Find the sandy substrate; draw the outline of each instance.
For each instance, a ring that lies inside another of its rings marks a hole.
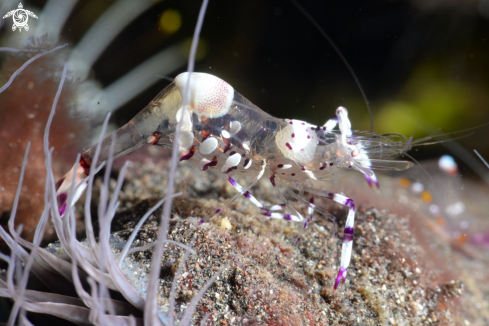
[[[234,195],[235,191],[223,175],[192,170],[190,165],[182,165],[178,172],[177,183],[183,183],[187,175],[191,173],[184,195],[175,199],[168,238],[194,247],[197,255],[190,255],[182,266],[183,248],[168,244],[162,262],[159,305],[165,312],[169,306],[168,296],[175,273],[181,265],[183,269],[178,281],[175,312],[183,311],[191,299],[209,278],[230,261],[230,265],[206,293],[197,308],[193,321],[197,325],[206,314],[210,313],[207,325],[489,325],[489,259],[488,250],[454,241],[447,236],[445,230],[424,213],[423,204],[418,199],[409,197],[407,202],[398,198],[406,195],[393,178],[381,178],[381,189],[379,193],[370,190],[360,175],[339,176],[341,181],[331,185],[334,191],[342,191],[356,201],[357,210],[352,260],[346,282],[335,292],[333,286],[338,269],[342,235],[347,209],[326,199],[316,198],[316,203],[338,218],[340,228],[328,218],[317,215],[305,230],[300,223],[271,219],[261,215],[258,209],[242,197],[219,215],[209,218],[212,212]],[[142,215],[164,195],[168,173],[165,158],[131,164],[120,199],[121,207],[113,222],[114,236],[123,242]],[[148,221],[138,235],[134,246],[146,245],[156,239],[160,209]],[[136,277],[147,274],[153,250],[148,250],[130,255],[128,262],[134,266],[133,272]],[[263,181],[253,188],[252,193],[266,205],[278,203],[275,192],[269,182]],[[297,208],[305,212],[304,204],[297,204]]]

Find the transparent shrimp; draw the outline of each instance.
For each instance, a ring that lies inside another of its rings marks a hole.
[[[323,126],[316,126],[300,120],[278,119],[266,113],[245,98],[224,81],[212,75],[201,73],[182,73],[137,115],[125,125],[103,140],[97,167],[91,165],[95,146],[84,152],[78,164],[57,183],[57,198],[61,216],[66,210],[70,186],[74,181],[76,190],[70,205],[74,204],[86,187],[90,169],[97,169],[108,159],[109,149],[115,139],[114,156],[118,157],[144,146],[159,146],[170,149],[173,145],[176,129],[181,118],[181,133],[178,145],[182,153],[180,160],[194,160],[202,170],[216,169],[225,175],[239,193],[213,214],[218,214],[232,201],[242,194],[260,209],[265,216],[301,222],[306,226],[315,211],[324,214],[322,210],[314,205],[314,195],[326,197],[348,207],[349,211],[344,230],[340,269],[334,286],[335,290],[340,282],[344,282],[351,256],[355,213],[355,205],[353,200],[342,195],[320,190],[319,183],[332,179],[338,168],[357,170],[364,174],[370,186],[374,184],[378,187],[378,181],[372,169],[405,170],[412,166],[412,162],[391,160],[406,150],[406,137],[397,134],[381,135],[372,134],[358,135],[352,132],[346,109],[341,107],[336,110],[336,117],[327,121]],[[268,207],[261,204],[248,190],[261,178],[268,178],[275,188],[278,180],[289,193],[294,189],[312,194],[309,201],[299,198],[308,204],[307,217],[303,216],[289,204],[277,189],[278,194],[283,203]],[[235,181],[235,174],[250,177],[253,181],[245,187]],[[189,78],[189,104],[182,108],[182,97]],[[292,214],[279,212],[286,207]],[[333,130],[337,125],[340,130]]]

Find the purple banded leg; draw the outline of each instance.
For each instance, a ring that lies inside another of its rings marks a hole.
[[[275,210],[281,209],[284,207],[281,205],[276,205],[269,207],[263,205],[248,191],[244,188],[232,178],[228,177],[229,182],[233,185],[238,192],[239,192],[249,200],[256,206],[261,209],[267,212],[261,214],[272,218],[291,220],[294,221],[302,221],[298,217],[293,215],[273,212],[270,211]]]
[[[335,282],[334,286],[334,290],[336,290],[340,282],[343,284],[346,279],[347,271],[350,262],[353,242],[354,227],[355,209],[355,205],[353,200],[339,194],[329,193],[328,198],[333,200],[339,203],[349,207],[349,211],[344,230],[341,259],[340,265],[340,269]]]
[[[280,210],[286,207],[288,205],[284,204],[276,204],[278,205],[266,206],[261,207],[262,210],[267,211],[273,211]]]

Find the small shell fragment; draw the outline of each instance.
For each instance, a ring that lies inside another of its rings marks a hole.
[[[216,149],[218,145],[218,141],[217,139],[213,137],[210,137],[203,141],[199,147],[199,152],[204,155],[207,155],[211,153]]]
[[[221,220],[221,228],[223,229],[230,230],[232,229],[232,225],[230,221],[226,217]]]

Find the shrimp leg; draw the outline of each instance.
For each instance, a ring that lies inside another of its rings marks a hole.
[[[379,184],[377,178],[375,174],[370,168],[364,166],[370,166],[370,160],[366,154],[361,150],[362,148],[361,144],[354,144],[352,141],[352,137],[351,123],[348,117],[348,111],[343,107],[339,107],[336,111],[338,124],[341,132],[341,137],[343,145],[351,149],[351,154],[357,161],[361,161],[363,166],[357,164],[357,166],[361,171],[364,175],[370,188],[372,188],[372,182],[379,188]],[[325,124],[328,124],[332,119],[331,119]]]
[[[341,259],[340,265],[340,269],[335,282],[334,286],[334,290],[336,290],[340,280],[343,284],[346,279],[347,270],[350,262],[353,242],[354,229],[355,209],[355,205],[353,200],[342,195],[332,193],[328,193],[327,198],[349,207],[349,211],[345,225],[343,239]]]
[[[261,214],[272,218],[291,220],[300,222],[301,220],[300,218],[294,215],[275,212],[270,212],[274,210],[281,209],[283,205],[276,205],[269,207],[262,205],[251,193],[238,183],[232,178],[228,176],[228,180],[233,186],[239,192],[249,200],[256,206],[261,209],[267,211]],[[216,210],[217,213],[221,211],[220,207],[218,210]]]
[[[353,242],[354,231],[355,209],[355,204],[353,200],[345,196],[322,190],[311,188],[305,188],[304,190],[312,194],[320,196],[325,197],[343,205],[347,206],[349,210],[347,218],[344,229],[340,267],[334,286],[334,290],[336,290],[341,280],[342,285],[346,279],[347,271],[350,262]]]

